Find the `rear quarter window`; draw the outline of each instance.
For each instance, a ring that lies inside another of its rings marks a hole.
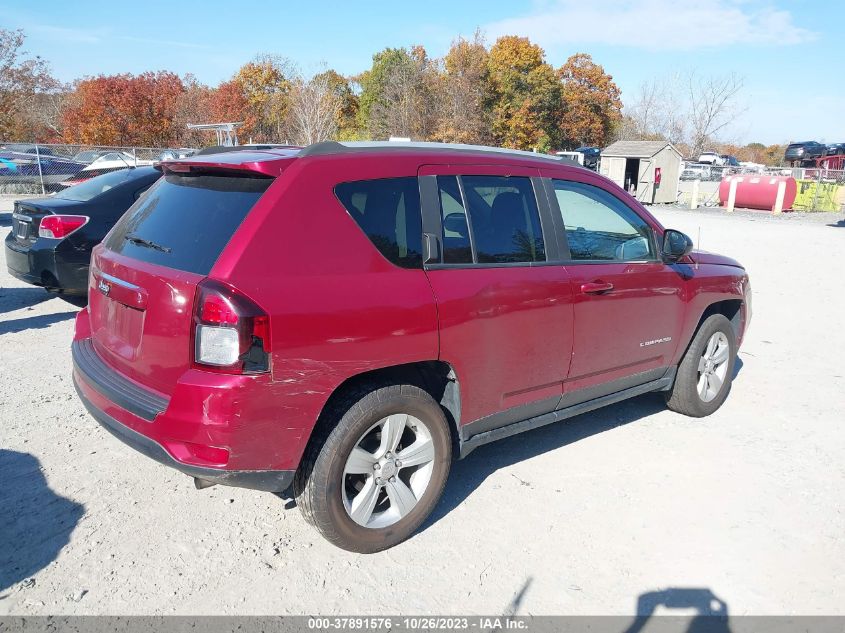
[[[403,268],[422,268],[422,227],[418,181],[416,177],[402,177],[341,183],[335,187],[335,195],[353,219],[383,256],[394,264]]]
[[[104,244],[109,249],[137,260],[203,275],[207,275],[232,236],[254,205],[272,183],[272,179],[238,176],[166,174],[130,208],[105,239]]]

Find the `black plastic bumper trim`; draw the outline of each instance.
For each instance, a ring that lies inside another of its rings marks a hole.
[[[74,386],[81,400],[92,417],[111,434],[135,450],[163,465],[168,466],[189,476],[218,484],[270,492],[281,492],[287,490],[292,483],[296,470],[226,470],[188,465],[177,461],[157,442],[127,427],[93,405],[81,391],[74,375]]]
[[[106,365],[97,354],[93,346],[91,338],[72,342],[72,356],[75,369],[84,377],[87,383],[101,394],[122,408],[148,421],[153,421],[158,414],[166,410],[169,400],[146,390],[133,383]]]

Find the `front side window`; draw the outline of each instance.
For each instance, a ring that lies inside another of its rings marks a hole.
[[[462,176],[461,180],[471,225],[471,231],[475,244],[477,263],[512,263],[545,261],[546,257],[537,204],[530,179],[526,177],[480,176]]]
[[[335,194],[351,216],[383,256],[394,264],[404,268],[422,268],[422,225],[418,182],[416,177],[402,177],[341,183],[335,187]]]
[[[552,181],[565,228],[571,259],[576,260],[637,261],[656,259],[651,227],[629,207],[616,197],[600,188],[581,183],[558,180]]]

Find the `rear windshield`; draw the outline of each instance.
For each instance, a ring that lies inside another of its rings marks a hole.
[[[140,199],[127,212],[109,234],[104,243],[107,248],[137,260],[203,275],[207,275],[233,234],[251,209],[273,181],[269,178],[237,177],[213,175],[184,175],[168,174],[162,178]]]
[[[102,175],[94,177],[79,184],[68,188],[56,194],[56,198],[75,201],[86,202],[113,188],[131,180],[139,173],[134,169],[127,168],[115,171]]]

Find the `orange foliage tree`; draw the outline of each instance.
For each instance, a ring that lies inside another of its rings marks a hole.
[[[565,147],[572,148],[587,145],[605,147],[612,133],[622,120],[621,92],[602,66],[594,63],[590,55],[583,53],[578,53],[570,57],[558,71],[558,75],[563,84],[562,95],[564,105],[560,121],[561,142]]]
[[[488,61],[490,87],[492,94],[492,131],[495,139],[500,145],[521,149],[538,149],[544,152],[553,148],[557,141],[558,120],[561,106],[561,86],[553,68],[545,62],[543,49],[526,38],[514,36],[503,36],[498,39],[490,50]]]
[[[149,72],[135,76],[128,74],[89,78],[79,81],[63,113],[64,136],[68,142],[104,145],[134,145],[160,147],[177,144],[182,132],[175,124],[178,101],[184,90],[182,80],[174,73],[163,71],[157,73]]]

